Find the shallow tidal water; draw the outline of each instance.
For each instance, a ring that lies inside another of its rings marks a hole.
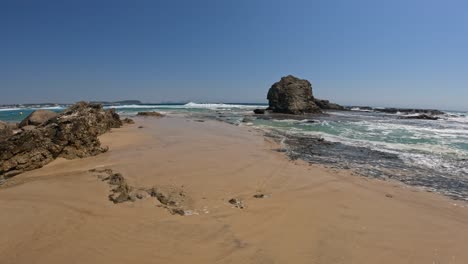
[[[186,104],[150,105],[135,105],[115,106],[117,113],[131,117],[139,111],[157,111],[170,115],[183,115],[198,118],[216,119],[236,125],[249,126],[264,131],[266,135],[277,139],[283,146],[283,151],[292,159],[298,159],[342,169],[351,169],[364,176],[386,179],[393,179],[408,184],[444,194],[455,199],[468,200],[468,112],[448,112],[438,120],[423,120],[401,119],[401,114],[389,114],[377,112],[358,111],[330,111],[323,115],[291,117],[292,116],[253,115],[252,110],[256,108],[265,108],[267,105],[237,104],[205,104],[190,103]],[[0,121],[18,122],[37,108],[16,108],[14,109],[0,109]],[[60,112],[66,106],[56,106],[47,108]]]

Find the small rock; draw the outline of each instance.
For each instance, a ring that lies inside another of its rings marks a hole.
[[[389,198],[393,198],[393,195],[389,194],[384,195]]]
[[[283,148],[276,148],[278,149],[273,149],[277,152],[283,153],[288,151],[286,150],[288,149]]]
[[[265,114],[265,109],[257,109],[253,110],[254,113],[257,114]]]
[[[175,215],[175,214],[183,216],[185,215],[185,211],[183,209],[179,208],[167,208],[171,214]]]
[[[244,207],[243,202],[239,199],[237,198],[233,198],[228,201],[228,202],[236,207],[240,209],[244,209]]]
[[[151,112],[139,112],[138,111],[137,116],[154,117],[164,117],[165,115],[158,112],[153,111]]]
[[[124,118],[122,121],[122,123],[127,124],[134,124],[135,123],[134,120],[133,120],[129,118]]]

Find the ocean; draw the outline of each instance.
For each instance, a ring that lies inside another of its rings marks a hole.
[[[448,111],[437,120],[400,119],[401,113],[392,114],[363,110],[356,108],[351,111],[328,111],[325,115],[309,116],[272,118],[268,115],[253,115],[252,110],[256,108],[266,108],[265,104],[203,104],[190,102],[186,104],[155,104],[110,106],[106,108],[115,108],[118,113],[124,116],[133,116],[140,111],[157,111],[170,115],[186,115],[196,118],[216,119],[235,125],[251,127],[262,131],[282,144],[282,150],[293,159],[299,159],[336,168],[350,169],[364,176],[383,179],[392,179],[430,191],[438,192],[455,199],[468,200],[468,112]],[[37,108],[2,108],[0,112],[0,121],[18,122]],[[44,108],[59,112],[67,106],[52,106]]]

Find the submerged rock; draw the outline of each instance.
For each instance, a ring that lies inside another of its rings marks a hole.
[[[80,102],[67,109],[56,117],[49,120],[33,129],[20,132],[8,138],[7,140],[0,142],[0,177],[8,178],[23,172],[41,167],[58,157],[62,157],[67,159],[80,158],[91,156],[107,151],[107,148],[102,148],[98,136],[108,131],[112,128],[120,127],[122,123],[118,114],[112,109],[108,110],[104,110],[101,105]]]
[[[164,117],[164,115],[158,112],[154,112],[155,111],[151,112],[139,112],[138,111],[137,116],[144,116],[159,117]]]
[[[419,114],[421,115],[407,116],[403,116],[399,118],[404,119],[415,119],[432,120],[437,120],[441,118],[434,116],[426,114]]]
[[[265,109],[255,109],[252,111],[256,114],[265,114]]]
[[[398,113],[413,114],[420,113],[418,114],[435,115],[440,115],[445,114],[445,113],[439,110],[431,109],[416,109],[396,108],[373,108],[374,111],[388,113],[394,114]]]
[[[280,81],[273,84],[268,92],[267,98],[269,101],[269,106],[267,110],[277,113],[295,114],[314,113],[320,113],[321,111],[314,101],[314,98],[312,92],[312,87],[310,82],[306,80],[300,79],[291,75],[284,77],[282,77]]]
[[[49,121],[49,120],[58,116],[58,113],[48,110],[40,109],[33,112],[20,122],[19,127],[22,128],[26,126],[37,126]]]

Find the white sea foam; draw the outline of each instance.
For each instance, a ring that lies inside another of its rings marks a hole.
[[[159,105],[113,105],[111,106],[107,106],[103,107],[107,109],[109,108],[118,109],[144,109],[157,108],[161,108],[161,106]]]
[[[28,108],[31,109],[36,110],[40,109],[49,110],[62,110],[66,108],[67,107],[61,106],[51,106],[49,107],[38,107]]]
[[[21,110],[24,108],[0,108],[0,111],[14,111]]]
[[[145,108],[148,109],[157,108],[180,109],[252,109],[266,107],[263,105],[249,105],[235,104],[213,103],[199,103],[189,102],[189,103],[182,105],[165,104],[151,105],[125,105],[107,106],[106,108],[126,109],[130,109],[134,108],[137,109],[141,109]]]
[[[368,109],[362,109],[358,107],[354,107],[350,109],[352,110],[351,111],[367,112],[372,112],[372,110]]]
[[[248,105],[234,104],[214,103],[198,103],[190,102],[184,105],[187,108],[198,108],[217,109],[227,109],[236,108],[251,109],[265,107],[264,105]]]

